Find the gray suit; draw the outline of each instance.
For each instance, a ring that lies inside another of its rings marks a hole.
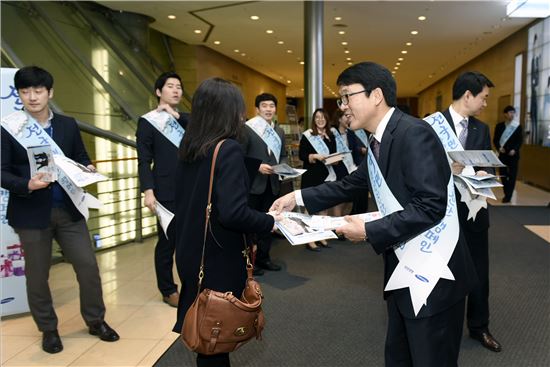
[[[280,184],[278,175],[264,175],[257,171],[254,177],[252,177],[249,201],[250,207],[263,212],[267,212],[274,200],[278,197],[280,190]],[[284,131],[276,124],[274,128],[281,140],[281,149],[279,163],[272,151],[268,153],[268,148],[265,142],[249,127],[245,125],[246,139],[244,144],[245,156],[260,161],[265,164],[274,165],[287,162],[287,156],[285,146],[285,140]],[[270,261],[271,234],[269,231],[256,234],[256,242],[258,246],[258,251],[256,256],[257,262],[266,262]]]

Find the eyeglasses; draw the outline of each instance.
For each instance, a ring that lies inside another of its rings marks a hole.
[[[341,95],[340,99],[337,100],[337,103],[338,107],[343,107],[341,106],[345,105],[347,106],[349,102],[349,97],[351,97],[351,96],[365,92],[367,92],[367,90],[362,90],[360,91]]]

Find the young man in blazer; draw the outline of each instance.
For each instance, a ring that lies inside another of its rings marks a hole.
[[[273,121],[277,111],[277,99],[274,95],[267,93],[256,96],[255,103],[257,116],[246,123],[245,156],[262,162],[252,181],[249,198],[251,207],[257,210],[266,212],[273,202],[278,197],[280,190],[279,176],[273,172],[272,166],[281,163],[286,163],[285,132]],[[270,252],[272,239],[270,231],[256,234],[257,250],[255,265],[255,275],[263,274],[262,269],[274,271],[282,270],[280,266],[271,261]]]
[[[96,335],[102,340],[112,342],[118,340],[119,336],[104,320],[105,312],[100,275],[85,218],[74,204],[62,185],[57,182],[45,182],[41,180],[43,173],[38,173],[30,178],[30,166],[24,139],[18,140],[7,131],[3,119],[1,134],[1,186],[10,192],[7,210],[8,224],[13,227],[20,239],[25,255],[25,270],[28,302],[32,316],[39,330],[43,333],[42,344],[43,350],[49,353],[57,353],[63,351],[63,345],[57,329],[58,319],[54,309],[48,279],[51,262],[52,241],[54,238],[62,249],[65,259],[73,265],[79,285],[80,291],[81,314],[92,335]],[[73,118],[54,113],[49,109],[48,102],[53,96],[53,77],[47,70],[34,66],[28,66],[17,71],[14,77],[15,86],[25,110],[14,112],[27,122],[35,122],[40,126],[29,130],[29,134],[48,135],[67,157],[95,171],[83,144],[77,124]]]
[[[495,352],[501,351],[501,345],[491,334],[488,329],[489,321],[489,264],[488,243],[489,215],[487,208],[481,208],[474,219],[468,219],[469,210],[465,202],[461,201],[460,193],[456,189],[457,203],[461,230],[464,235],[479,278],[479,284],[468,294],[467,311],[467,324],[471,337],[479,341],[486,348]],[[475,118],[487,105],[487,99],[489,95],[489,88],[494,87],[493,83],[484,75],[478,72],[465,72],[458,77],[454,83],[452,92],[453,96],[453,101],[451,105],[443,114],[461,141],[465,150],[491,150],[490,130],[486,124]],[[464,166],[453,162],[453,174],[460,174]],[[474,167],[476,174],[484,174],[485,168]],[[486,169],[492,173],[492,169]]]
[[[139,118],[136,134],[138,161],[138,170],[141,190],[144,194],[144,204],[155,214],[157,202],[173,213],[175,212],[175,174],[177,165],[179,144],[188,122],[188,114],[177,111],[177,107],[181,100],[183,90],[180,76],[174,72],[165,72],[158,77],[155,83],[154,90],[158,100],[158,107]],[[155,268],[158,288],[161,294],[164,302],[173,307],[178,307],[179,293],[173,275],[173,271],[175,244],[175,232],[172,224],[168,229],[168,239],[159,222],[157,222],[157,233],[158,239],[155,249]],[[175,126],[170,126],[171,122]]]
[[[505,107],[503,111],[505,120],[497,124],[494,132],[493,143],[499,154],[499,159],[507,166],[499,168],[499,172],[502,181],[504,194],[503,203],[510,203],[514,191],[516,180],[520,155],[519,151],[523,141],[523,137],[521,125],[514,119],[516,111],[514,107],[509,105]]]
[[[362,62],[352,66],[341,73],[337,81],[340,95],[339,106],[351,120],[351,129],[364,128],[373,135],[371,146],[382,175],[396,199],[404,209],[387,215],[381,219],[366,223],[358,218],[346,217],[348,223],[336,230],[352,241],[368,240],[376,253],[383,254],[385,286],[399,263],[393,247],[418,235],[441,222],[447,213],[447,188],[451,174],[445,151],[435,131],[426,123],[402,112],[396,108],[396,83],[388,69],[371,62]],[[456,280],[439,279],[423,306],[415,315],[408,287],[384,292],[388,313],[388,326],[385,349],[385,366],[457,366],[463,324],[465,297],[476,281],[475,272],[462,236],[458,239],[448,265]],[[308,211],[315,212],[342,202],[352,201],[357,192],[368,187],[374,195],[368,170],[369,157],[363,161],[357,170],[340,181],[332,182],[285,195],[274,203],[271,210],[291,210],[297,204],[304,204]]]

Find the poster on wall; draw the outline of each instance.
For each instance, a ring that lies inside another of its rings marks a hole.
[[[1,316],[10,315],[29,311],[26,293],[24,252],[18,237],[11,227],[7,224],[6,214],[9,192],[0,188],[0,226],[1,230],[0,243],[0,281],[1,285],[0,306],[0,312]],[[13,79],[17,69],[9,68],[1,68],[1,113],[2,117],[18,110],[22,110],[22,103],[15,89]]]
[[[540,145],[550,147],[550,18],[546,18],[529,29],[528,34],[527,73],[526,94],[527,98],[525,123],[524,125],[525,129],[526,143],[531,144]]]

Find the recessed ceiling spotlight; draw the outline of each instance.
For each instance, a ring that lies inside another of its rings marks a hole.
[[[338,16],[337,16],[333,18],[335,19],[334,20],[338,21],[342,20],[342,17]]]
[[[397,67],[398,66],[402,64],[400,62],[396,62]]]
[[[260,19],[259,16],[253,15],[249,17],[251,18],[249,19],[254,20],[259,20]]]
[[[403,57],[399,57],[398,59],[399,61],[403,61],[405,59]]]
[[[407,51],[406,50],[402,50],[401,53],[403,54],[407,54]]]
[[[176,16],[174,15],[168,15],[168,17],[167,15],[168,19],[172,20],[176,19]]]
[[[343,35],[347,32],[344,31],[339,31],[338,34]]]
[[[426,16],[420,16],[419,15],[418,20],[422,21],[426,20]]]
[[[397,70],[400,68],[397,66],[395,66],[394,69]]]
[[[427,76],[429,77],[427,78],[432,78],[434,76],[431,74]]]
[[[347,57],[349,58],[346,58],[347,61],[351,61],[351,58]]]
[[[240,52],[239,49],[234,49],[235,54],[236,53],[239,53]]]
[[[197,29],[193,31],[195,32],[193,33],[198,34],[202,33],[203,32],[199,29]]]
[[[121,76],[125,75],[123,74],[125,73],[121,70],[119,70],[118,74]]]
[[[300,61],[300,64],[303,65],[306,63],[304,61]]]
[[[269,29],[265,31],[267,32],[265,33],[271,34],[275,31]]]
[[[344,50],[344,53],[348,54],[351,52],[348,50]]]
[[[284,41],[278,41],[277,43],[280,45],[284,44]]]
[[[410,32],[412,35],[417,35],[419,32],[415,30],[414,30]]]
[[[348,45],[348,42],[344,42],[346,41],[340,43],[345,46]]]
[[[222,43],[219,41],[214,41],[214,44],[218,45]]]
[[[241,56],[244,56],[242,57],[246,56],[246,53],[241,53]]]
[[[407,41],[406,46],[412,46],[412,42],[408,42]]]
[[[294,53],[293,52],[292,50],[287,50],[286,52],[290,54]]]
[[[346,63],[349,65],[350,65],[354,64],[351,62]]]
[[[287,83],[290,84],[291,82],[291,80],[287,80]]]

